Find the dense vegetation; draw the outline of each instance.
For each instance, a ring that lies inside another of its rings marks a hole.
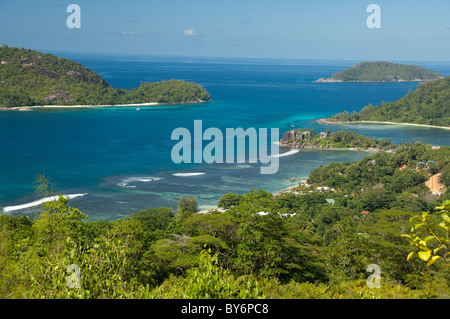
[[[383,104],[379,106],[374,106],[371,104],[365,107],[359,112],[354,112],[351,114],[346,111],[332,116],[332,120],[345,121],[382,121],[404,123],[410,123],[443,126],[450,127],[450,77],[431,82],[421,83],[415,91],[408,93],[405,97],[393,102]]]
[[[209,93],[199,84],[177,80],[173,80],[151,83],[143,83],[137,88],[129,90],[113,88],[95,72],[87,69],[80,64],[74,61],[30,50],[4,46],[0,50],[0,107],[10,107],[48,105],[114,105],[156,102],[161,103],[177,103],[207,101],[210,97]]]
[[[286,132],[280,141],[280,145],[295,148],[317,148],[336,149],[345,148],[365,150],[390,150],[395,149],[396,145],[391,143],[389,139],[381,140],[377,140],[357,133],[352,131],[342,131],[332,132],[328,130],[324,132],[317,133],[313,128],[312,130],[306,129],[297,129]]]
[[[345,70],[333,74],[330,79],[320,79],[319,81],[351,82],[385,82],[408,81],[424,81],[442,78],[442,75],[432,70],[425,69],[422,67],[415,65],[409,65],[380,61],[378,62],[365,62],[359,63]]]
[[[275,196],[262,190],[253,190],[246,195],[226,194],[218,203],[225,211],[197,215],[198,203],[194,197],[181,197],[176,214],[167,207],[146,209],[116,221],[87,221],[85,215],[77,209],[68,206],[64,196],[57,201],[45,203],[42,214],[35,220],[25,216],[0,216],[0,296],[10,298],[448,298],[450,294],[448,254],[448,216],[449,202],[443,202],[450,195],[430,196],[424,182],[430,175],[440,173],[446,187],[450,182],[450,147],[435,149],[421,143],[400,144],[395,152],[380,152],[356,162],[334,163],[314,170],[305,184],[301,183],[295,191]],[[377,265],[381,271],[380,288],[370,288],[367,283],[369,265]],[[51,194],[48,182],[38,189]],[[423,215],[421,211],[429,211],[433,214]]]
[[[429,145],[417,142],[400,144],[394,152],[380,152],[356,162],[335,163],[315,169],[310,173],[307,183],[313,186],[323,186],[335,188],[339,192],[352,198],[358,197],[365,200],[359,205],[351,208],[365,209],[373,211],[378,208],[390,207],[387,203],[392,201],[397,207],[415,211],[425,210],[429,209],[426,203],[432,197],[429,190],[423,183],[433,175],[440,174],[442,184],[447,188],[450,184],[450,147],[441,147],[435,150]],[[397,196],[403,197],[404,202],[409,206],[398,206]],[[340,198],[339,200],[349,201],[349,198]],[[417,207],[411,207],[413,202]]]

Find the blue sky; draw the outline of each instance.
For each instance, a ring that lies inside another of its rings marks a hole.
[[[201,56],[282,58],[318,59],[389,60],[403,61],[414,60],[450,61],[450,0],[317,0],[313,1],[291,0],[142,0],[119,1],[115,0],[53,0],[47,1],[25,0],[0,0],[0,43],[46,51],[73,51]],[[78,4],[81,9],[81,29],[68,29],[66,19],[70,14],[65,11],[70,3]],[[366,19],[371,14],[366,12],[367,6],[373,3],[381,7],[381,29],[368,29]]]

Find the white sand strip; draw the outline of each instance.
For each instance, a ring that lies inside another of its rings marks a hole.
[[[119,107],[139,107],[163,105],[161,103],[151,102],[148,103],[127,104],[105,105],[49,105],[27,106],[16,107],[6,108],[0,108],[0,110],[26,110],[42,108],[85,108],[106,107],[112,107],[110,108]]]
[[[450,127],[444,126],[439,126],[423,124],[409,123],[396,122],[378,121],[330,121],[326,119],[318,119],[317,122],[321,124],[333,124],[337,125],[344,124],[360,124],[358,123],[366,124],[364,123],[373,124],[380,124],[401,125],[407,125],[412,126],[425,127],[443,129],[450,130]]]

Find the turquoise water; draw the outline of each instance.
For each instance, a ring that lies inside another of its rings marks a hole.
[[[200,83],[211,93],[213,101],[208,103],[176,106],[130,108],[54,109],[40,109],[27,112],[9,111],[0,112],[0,207],[19,205],[33,201],[34,180],[38,173],[44,173],[54,182],[57,189],[66,194],[88,194],[71,200],[70,205],[81,209],[92,220],[121,218],[146,207],[175,206],[181,196],[193,195],[197,197],[201,208],[213,207],[222,195],[229,192],[244,194],[256,187],[275,192],[297,184],[286,178],[306,178],[312,169],[331,162],[358,160],[369,153],[350,151],[325,151],[303,150],[293,155],[281,157],[278,174],[260,175],[260,164],[174,164],[171,160],[171,149],[177,143],[170,138],[174,128],[185,127],[192,131],[194,120],[203,120],[203,128],[216,127],[225,132],[225,128],[279,128],[281,135],[293,127],[314,127],[318,130],[333,129],[354,130],[362,134],[377,138],[391,138],[394,143],[419,140],[435,145],[449,145],[450,131],[428,128],[406,126],[378,125],[325,126],[317,124],[315,120],[344,110],[354,111],[370,103],[374,105],[398,99],[417,87],[417,83],[314,83],[317,78],[326,77],[358,61],[351,61],[217,59],[197,58],[73,54],[58,52],[59,56],[74,59],[100,74],[114,87],[130,88],[138,86],[141,81],[155,81],[179,79]],[[430,67],[446,76],[450,74],[450,62],[428,64],[415,62],[426,67]],[[14,210],[12,214],[33,212],[37,208]],[[195,176],[175,176],[180,173],[203,173]]]

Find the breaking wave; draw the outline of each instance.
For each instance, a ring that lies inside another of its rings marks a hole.
[[[138,182],[150,182],[154,181],[161,180],[161,178],[149,177],[129,177],[124,179],[119,183],[117,185],[121,187],[134,188],[137,186],[133,185],[128,185],[129,183]]]
[[[284,153],[271,156],[272,157],[280,157],[289,156],[297,153],[301,150],[297,149],[292,149],[294,150],[291,150],[287,152]]]
[[[195,173],[174,173],[173,176],[184,177],[195,176],[207,174],[202,172],[197,172]]]
[[[4,212],[9,212],[28,208],[40,205],[46,202],[56,200],[61,196],[59,195],[55,196],[53,196],[45,198],[28,203],[20,205],[10,206],[2,208]],[[70,199],[87,195],[86,193],[82,194],[76,194],[64,195]]]

